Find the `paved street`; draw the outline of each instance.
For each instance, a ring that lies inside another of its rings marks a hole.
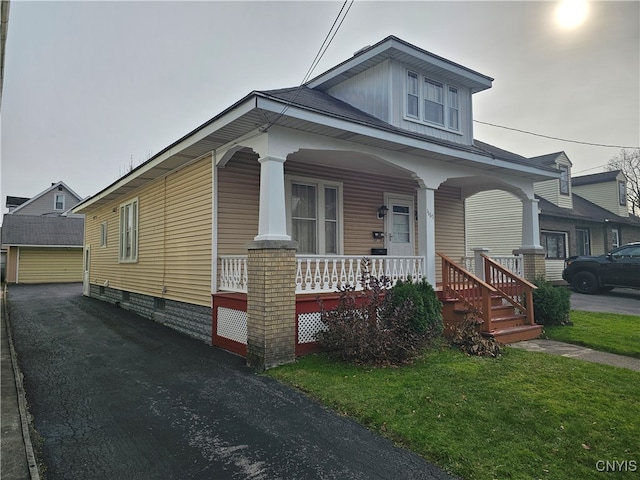
[[[81,285],[10,286],[8,295],[10,320],[35,428],[43,438],[41,450],[48,480],[67,479],[97,480],[102,479],[356,479],[451,478],[412,453],[395,447],[347,418],[338,416],[268,377],[256,375],[244,366],[244,360],[184,336],[158,324],[81,295]]]
[[[571,298],[571,308],[575,310],[579,310],[595,312],[604,312],[634,315],[640,315],[640,290],[629,289],[625,288],[616,288],[608,292],[604,292],[591,295],[577,293],[572,291]]]

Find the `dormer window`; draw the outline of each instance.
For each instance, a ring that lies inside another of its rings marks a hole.
[[[440,125],[444,125],[444,103],[443,86],[442,84],[425,78],[424,90],[425,104],[424,117],[425,121],[435,123]]]
[[[564,195],[569,195],[569,167],[562,164],[559,168],[561,173],[560,182],[560,193]]]
[[[414,118],[419,118],[419,104],[418,81],[418,75],[412,72],[408,72],[407,95],[407,115]]]
[[[623,180],[618,182],[618,186],[619,204],[622,206],[626,206],[626,196],[627,198],[626,189],[626,184]]]
[[[436,126],[455,131],[460,131],[460,118],[459,93],[457,88],[429,78],[423,77],[412,71],[407,71],[406,104],[405,115],[407,119]]]

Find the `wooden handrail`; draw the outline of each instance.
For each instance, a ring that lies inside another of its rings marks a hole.
[[[446,295],[452,297],[461,302],[476,315],[484,321],[480,330],[487,331],[492,331],[491,310],[491,296],[497,292],[496,288],[485,282],[458,265],[453,260],[441,253],[437,253],[442,259],[442,278],[443,290]]]
[[[516,275],[483,253],[482,254],[485,280],[495,288],[502,297],[520,311],[527,319],[527,324],[534,325],[533,291],[538,287],[522,278]]]

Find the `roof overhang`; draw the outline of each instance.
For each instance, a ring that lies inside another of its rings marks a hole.
[[[306,86],[326,90],[358,74],[387,59],[394,59],[421,72],[443,78],[458,85],[467,87],[474,93],[490,88],[494,79],[415,46],[396,37],[390,36],[372,46],[365,48],[358,52],[354,56],[308,82]]]
[[[84,200],[72,209],[72,213],[85,213],[129,194],[147,183],[163,176],[208,155],[215,156],[218,149],[228,149],[244,136],[256,131],[265,131],[267,126],[275,122],[282,127],[353,142],[390,151],[484,169],[488,172],[507,169],[510,174],[538,181],[559,178],[559,173],[546,168],[514,163],[488,154],[480,154],[462,145],[455,147],[439,144],[437,140],[391,128],[387,129],[320,111],[307,107],[292,105],[285,101],[271,97],[259,92],[253,92],[231,107],[185,136],[95,195]]]

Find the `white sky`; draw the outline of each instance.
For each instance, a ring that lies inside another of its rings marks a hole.
[[[83,197],[95,194],[123,174],[132,160],[136,166],[251,92],[299,85],[340,9],[342,2],[31,2],[11,0],[1,118],[1,168],[0,197],[4,213],[6,195],[31,197],[60,179]],[[556,2],[377,2],[357,0],[313,76],[350,57],[356,51],[391,34],[431,52],[495,78],[492,89],[474,95],[474,119],[556,137],[605,144],[640,147],[640,2],[591,2],[585,24],[573,30],[560,30],[553,21]],[[475,138],[528,157],[564,150],[574,164],[573,172],[597,173],[620,149],[576,145],[475,124]]]

